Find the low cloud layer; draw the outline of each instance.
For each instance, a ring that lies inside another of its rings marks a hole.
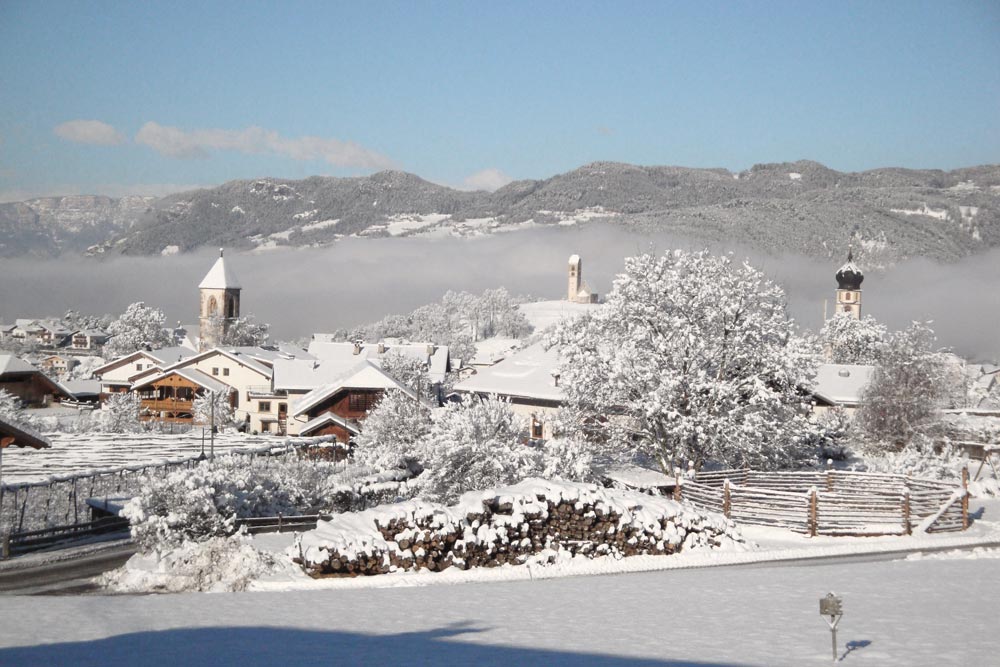
[[[353,142],[347,142],[336,139],[311,136],[292,138],[283,137],[278,132],[254,126],[239,130],[213,129],[184,130],[176,127],[166,126],[151,121],[144,124],[135,136],[135,143],[147,146],[164,155],[176,158],[205,158],[213,151],[234,151],[247,154],[273,154],[299,160],[321,160],[333,166],[372,169],[382,169],[394,167],[394,162],[387,157]]]
[[[483,190],[492,192],[512,182],[512,178],[500,170],[495,168],[489,168],[477,172],[469,176],[463,180],[463,189],[472,190]]]
[[[391,313],[401,313],[437,299],[448,289],[474,291],[503,286],[512,292],[546,298],[564,298],[566,262],[570,254],[582,254],[585,280],[602,295],[607,293],[626,256],[646,251],[662,252],[669,248],[701,249],[703,243],[661,235],[634,235],[615,227],[594,225],[581,228],[539,229],[473,239],[347,239],[330,248],[276,250],[259,254],[227,253],[227,258],[243,285],[243,311],[271,324],[276,338],[290,339],[370,322]],[[38,260],[5,260],[5,279],[0,282],[0,320],[60,314],[70,308],[92,313],[121,312],[129,303],[141,300],[164,309],[170,321],[196,322],[197,315],[197,285],[214,260],[215,251],[156,258],[120,258],[101,262],[81,259]],[[864,282],[863,309],[895,330],[914,320],[932,320],[940,343],[974,359],[1000,359],[1000,258],[999,250],[952,265],[923,260],[908,261],[885,273],[868,273]],[[802,327],[817,330],[822,324],[824,299],[832,312],[839,261],[824,262],[801,256],[772,256],[739,248],[712,247],[713,251],[733,250],[738,257],[745,257],[786,288],[790,311]]]
[[[126,142],[126,137],[112,126],[101,121],[95,120],[81,120],[68,121],[56,126],[52,131],[61,138],[76,143],[96,145],[118,145]]]

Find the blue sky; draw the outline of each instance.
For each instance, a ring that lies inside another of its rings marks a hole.
[[[836,169],[853,171],[885,166],[945,168],[1000,162],[1000,2],[958,2],[504,2],[200,2],[196,3],[50,2],[3,0],[0,4],[0,200],[59,193],[152,193],[258,176],[359,175],[396,167],[448,185],[494,187],[512,178],[544,178],[596,160],[744,169],[758,163],[812,158]]]

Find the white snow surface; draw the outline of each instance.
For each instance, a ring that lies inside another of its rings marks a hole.
[[[13,610],[0,629],[0,664],[19,665],[267,665],[404,664],[427,665],[587,665],[596,667],[764,665],[797,667],[830,664],[830,633],[818,613],[817,600],[831,590],[843,597],[845,614],[839,626],[838,649],[843,665],[913,666],[994,664],[1000,641],[995,631],[995,602],[1000,594],[1000,558],[928,558],[919,560],[662,571],[636,574],[385,589],[134,596],[45,596],[9,598]]]

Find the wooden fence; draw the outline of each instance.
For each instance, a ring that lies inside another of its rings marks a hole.
[[[812,536],[820,535],[841,536],[909,535],[915,532],[940,532],[965,530],[968,526],[968,470],[963,469],[961,486],[933,480],[917,479],[899,475],[840,471],[812,472],[764,472],[743,469],[702,473],[678,486],[675,494],[699,508],[722,513],[740,523],[780,527]]]

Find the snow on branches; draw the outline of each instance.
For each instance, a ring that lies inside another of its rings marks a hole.
[[[647,254],[627,259],[624,272],[617,277],[605,308],[559,327],[550,340],[561,347],[567,402],[585,418],[589,437],[626,456],[638,454],[651,457],[668,471],[691,460],[699,467],[709,459],[725,465],[771,469],[799,465],[814,453],[807,443],[802,389],[809,385],[818,360],[809,345],[795,335],[793,323],[786,314],[783,291],[752,266],[734,262],[732,257],[676,250],[657,257]]]
[[[882,348],[881,358],[865,391],[862,404],[857,414],[857,421],[870,444],[878,448],[901,449],[913,440],[915,436],[922,434],[934,423],[937,412],[936,406],[945,389],[944,369],[940,356],[934,349],[935,335],[927,324],[915,322],[905,330],[891,334]]]
[[[108,332],[111,337],[103,350],[109,359],[147,348],[156,349],[173,344],[172,335],[164,328],[165,316],[161,310],[145,306],[143,302],[137,302],[130,305],[122,315],[108,326]]]
[[[414,467],[420,456],[421,441],[429,434],[431,425],[429,409],[421,403],[407,396],[403,391],[389,389],[365,419],[362,432],[356,439],[355,457],[358,462],[378,470],[388,470],[404,467]]]
[[[825,323],[819,334],[820,341],[831,363],[840,364],[851,364],[872,365],[878,362],[881,349],[887,337],[887,328],[869,315],[862,319],[857,319],[847,313],[838,313]]]

